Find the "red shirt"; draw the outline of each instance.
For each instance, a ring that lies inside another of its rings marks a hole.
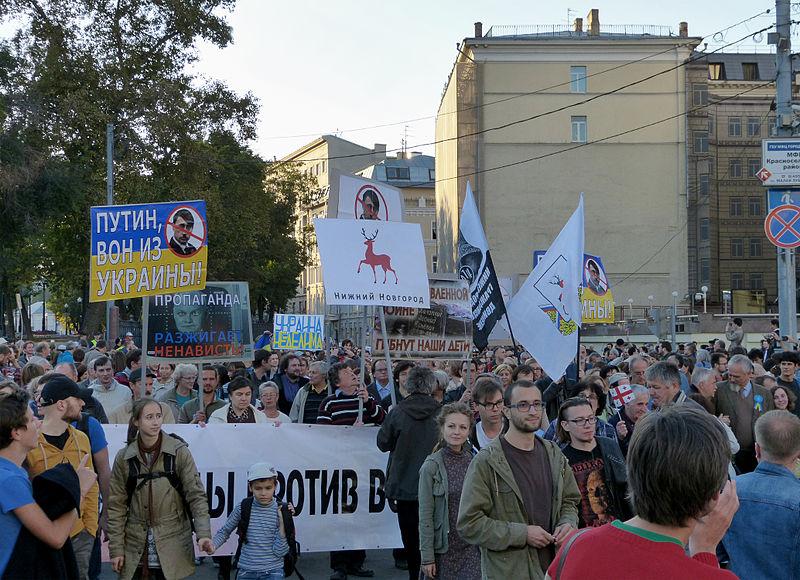
[[[561,580],[582,580],[587,579],[640,580],[644,578],[651,580],[720,580],[737,578],[732,572],[720,569],[715,555],[710,553],[700,553],[691,558],[686,555],[683,545],[675,538],[636,528],[618,520],[582,533],[571,546],[560,576]],[[549,579],[555,578],[561,551],[559,551],[548,570]]]

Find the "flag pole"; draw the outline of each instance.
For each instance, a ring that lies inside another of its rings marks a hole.
[[[505,311],[505,316],[508,326],[510,335],[515,353],[515,357],[518,357],[518,346],[514,336],[512,326],[509,318],[507,308]],[[518,361],[521,363],[523,361]]]

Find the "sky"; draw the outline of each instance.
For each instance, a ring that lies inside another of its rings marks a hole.
[[[774,3],[762,0],[675,0],[655,3],[638,0],[609,0],[587,4],[571,1],[407,0],[401,3],[382,0],[238,0],[235,10],[228,15],[235,42],[224,49],[201,43],[200,58],[194,69],[211,78],[222,80],[239,93],[252,92],[261,104],[257,140],[250,146],[265,158],[282,157],[323,134],[335,134],[367,147],[382,142],[390,149],[399,148],[405,135],[408,149],[433,154],[433,146],[421,146],[434,140],[435,117],[444,85],[457,55],[456,44],[473,34],[473,22],[482,21],[484,33],[494,24],[565,24],[577,17],[585,18],[591,8],[599,8],[601,24],[644,24],[669,26],[677,36],[679,21],[688,21],[690,36],[706,36],[771,8],[771,12],[726,31],[723,36],[706,38],[709,51],[774,23]],[[765,34],[757,46],[752,37],[737,45],[741,51],[768,51]],[[361,128],[392,124],[366,131]]]

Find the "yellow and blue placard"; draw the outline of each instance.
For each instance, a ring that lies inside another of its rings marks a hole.
[[[132,298],[152,295],[205,289],[207,276],[208,232],[205,201],[195,201],[91,207],[91,239],[90,302]]]

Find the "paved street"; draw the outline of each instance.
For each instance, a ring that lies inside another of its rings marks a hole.
[[[407,572],[399,570],[394,567],[391,550],[372,550],[367,552],[368,556],[365,566],[374,570],[376,579],[385,580],[400,580],[407,577]],[[297,567],[307,580],[326,579],[330,575],[329,562],[329,556],[326,551],[321,553],[303,553]],[[213,564],[210,558],[206,558],[202,565],[198,567],[193,578],[205,580],[216,580],[217,574],[217,569]],[[110,564],[104,562],[102,575],[99,577],[103,580],[114,580],[117,576],[111,571]]]

